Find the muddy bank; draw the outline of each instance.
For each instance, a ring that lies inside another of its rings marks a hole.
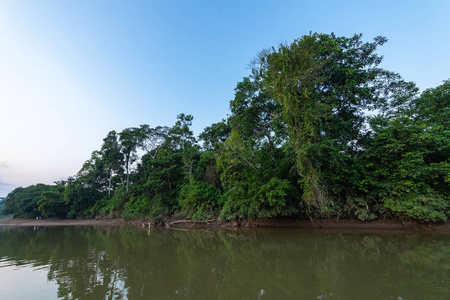
[[[396,220],[385,220],[363,221],[352,219],[329,220],[317,219],[309,220],[287,219],[271,219],[245,220],[229,222],[225,222],[213,220],[203,221],[199,221],[172,219],[164,219],[157,223],[147,220],[100,219],[90,219],[86,220],[80,219],[71,220],[65,219],[61,219],[39,220],[27,218],[8,218],[6,219],[0,219],[0,226],[4,226],[8,225],[13,226],[135,226],[148,228],[149,227],[163,227],[179,229],[219,228],[295,228],[305,230],[323,230],[366,231],[429,231],[450,232],[450,223],[433,223],[403,222]]]
[[[4,226],[8,225],[13,226],[122,226],[131,225],[130,222],[120,219],[87,219],[89,220],[81,219],[45,219],[37,220],[33,218],[7,218],[3,219],[0,219],[0,226]]]

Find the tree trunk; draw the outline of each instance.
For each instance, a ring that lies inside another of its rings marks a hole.
[[[127,170],[126,169],[127,174],[126,181],[126,192],[128,192],[129,176],[129,167],[130,153],[127,158],[126,166]]]
[[[110,171],[109,185],[108,190],[108,195],[110,199],[111,189],[112,173],[113,175],[112,167]]]

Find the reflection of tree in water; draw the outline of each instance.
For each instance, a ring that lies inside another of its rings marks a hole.
[[[388,299],[392,297],[406,299],[432,298],[444,300],[450,291],[448,287],[450,264],[450,236],[437,237],[415,234],[402,235],[388,234],[345,234],[307,233],[287,230],[229,231],[202,232],[198,231],[183,232],[164,230],[153,230],[147,235],[146,231],[135,228],[49,228],[33,232],[31,227],[0,231],[0,257],[9,257],[17,262],[30,263],[37,267],[49,265],[48,279],[59,284],[58,298],[67,299],[254,299]]]
[[[111,261],[105,263],[108,259],[106,254],[100,253],[94,249],[89,249],[86,254],[86,257],[81,257],[52,264],[47,279],[56,281],[59,286],[59,290],[58,297],[65,299],[127,299],[125,286],[126,278],[124,267],[120,265],[120,259],[117,258]],[[97,263],[92,261],[98,259]]]
[[[346,258],[347,252],[331,241],[330,246],[328,246],[325,252],[318,250],[323,245],[314,245],[315,252],[310,264],[316,278],[316,285],[321,294],[316,298],[323,299],[327,299],[336,295],[342,295],[342,283],[345,279],[341,269]]]
[[[438,238],[424,234],[409,234],[405,235],[389,234],[370,234],[366,235],[354,234],[352,235],[329,235],[327,244],[315,246],[317,250],[312,265],[317,281],[318,290],[322,292],[317,298],[324,299],[430,299],[447,299],[450,289],[448,285],[450,265],[448,258],[450,254],[450,236],[442,236]],[[319,239],[317,243],[323,242],[324,239]],[[323,247],[328,247],[324,252]]]
[[[450,245],[441,241],[426,245],[419,245],[413,250],[406,250],[398,254],[402,270],[406,273],[411,273],[411,282],[417,285],[423,286],[424,292],[427,293],[432,293],[437,291],[444,295],[450,295]],[[435,270],[442,270],[442,272],[436,274]],[[421,272],[413,271],[418,268],[422,271]]]
[[[42,230],[32,237],[27,247],[27,257],[32,258],[38,264],[49,264],[48,280],[58,282],[58,297],[65,299],[126,299],[125,283],[126,279],[126,267],[122,264],[113,247],[107,245],[119,244],[118,234],[111,234],[111,227],[100,230],[93,228],[66,228],[61,230],[49,228],[44,231]]]

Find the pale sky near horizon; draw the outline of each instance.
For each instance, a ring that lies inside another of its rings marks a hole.
[[[390,41],[377,51],[385,57],[382,67],[399,73],[404,79],[415,82],[421,90],[437,86],[450,77],[450,0],[413,1],[308,1],[143,1],[79,0],[75,1],[41,0],[1,0],[0,5],[0,197],[6,196],[13,188],[39,183],[49,184],[76,174],[92,151],[99,149],[103,139],[110,130],[118,131],[143,124],[172,126],[179,113],[193,114],[193,130],[197,135],[207,126],[226,118],[236,83],[250,74],[247,65],[260,50],[299,38],[309,32],[334,33],[339,36],[349,36],[361,32],[366,42],[379,35],[386,36]]]

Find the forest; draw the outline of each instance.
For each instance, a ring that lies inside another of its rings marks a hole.
[[[314,33],[302,37],[290,43],[263,50],[252,60],[249,75],[236,85],[234,99],[230,100],[228,118],[208,126],[196,138],[191,129],[193,115],[181,113],[172,127],[143,125],[107,133],[100,149],[94,151],[76,175],[52,185],[41,184],[17,188],[5,197],[3,213],[31,217],[86,218],[103,217],[133,219],[142,218],[155,220],[169,216],[197,220],[214,219],[229,220],[284,217],[295,218],[354,218],[365,220],[388,217],[403,220],[415,220],[427,222],[446,222],[450,212],[450,79],[421,93],[414,83],[405,81],[399,74],[379,67],[383,58],[376,50],[388,41],[383,37],[376,37],[370,42],[364,42],[361,34],[348,37]]]

